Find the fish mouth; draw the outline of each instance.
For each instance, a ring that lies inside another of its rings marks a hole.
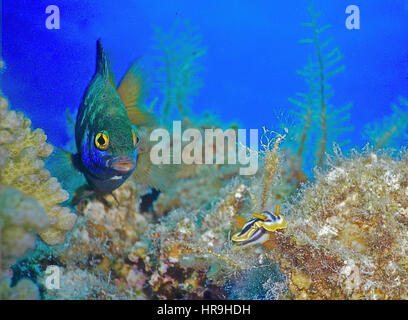
[[[130,172],[134,169],[136,164],[136,160],[128,156],[120,156],[113,158],[110,162],[110,167],[116,171],[120,173],[125,174]]]

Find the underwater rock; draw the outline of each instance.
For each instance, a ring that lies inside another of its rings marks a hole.
[[[43,207],[50,221],[50,226],[40,233],[41,238],[49,245],[63,244],[66,231],[71,229],[75,223],[77,217],[68,208],[58,205],[68,199],[68,193],[62,189],[56,178],[50,177],[50,173],[43,168],[44,164],[43,160],[51,154],[53,147],[46,142],[47,137],[41,129],[31,130],[31,121],[21,113],[12,110],[8,110],[8,102],[4,97],[0,97],[0,183],[6,186],[10,186],[17,189],[21,192],[37,200],[39,204]]]

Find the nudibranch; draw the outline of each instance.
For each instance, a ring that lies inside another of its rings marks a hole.
[[[250,246],[254,245],[258,243],[263,243],[269,240],[270,236],[273,232],[277,230],[286,228],[288,226],[284,217],[279,213],[280,209],[279,203],[276,208],[275,214],[268,211],[261,212],[263,214],[253,213],[254,218],[245,223],[241,231],[237,233],[232,236],[232,240],[236,242],[236,245],[241,248]]]

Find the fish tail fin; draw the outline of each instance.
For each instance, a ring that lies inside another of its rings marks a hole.
[[[74,164],[74,155],[69,152],[55,146],[53,153],[46,159],[45,164],[45,168],[49,171],[51,175],[57,178],[61,185],[69,194],[71,199],[75,192],[81,187],[87,183],[84,177],[76,168]]]
[[[146,95],[146,83],[145,78],[146,78],[138,61],[136,61],[129,69],[121,81],[119,86],[117,92],[121,99],[126,109],[131,123],[138,126],[152,126],[157,122],[156,118],[154,114],[146,111],[141,108],[142,103]]]
[[[113,72],[102,45],[101,40],[102,39],[98,39],[97,42],[97,55],[96,72],[105,78],[116,88],[116,86]]]

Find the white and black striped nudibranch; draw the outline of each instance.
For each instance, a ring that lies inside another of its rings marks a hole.
[[[254,245],[258,243],[263,243],[269,240],[271,233],[277,230],[287,228],[287,223],[283,216],[279,214],[279,203],[277,207],[275,214],[268,211],[265,211],[260,214],[254,213],[253,216],[254,218],[245,223],[241,231],[237,233],[232,236],[232,240],[240,247],[245,247]]]

